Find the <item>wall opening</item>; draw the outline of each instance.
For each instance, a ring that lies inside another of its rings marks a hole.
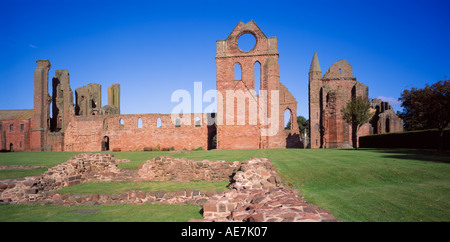
[[[234,67],[234,80],[242,80],[242,72],[241,65],[238,63],[236,63]]]
[[[175,123],[175,127],[181,127],[181,121],[180,117],[176,117]]]
[[[215,122],[211,124],[209,122],[207,126],[208,134],[208,145],[207,150],[217,149],[217,129],[216,124]],[[211,117],[214,118],[215,116],[215,114],[211,114]]]
[[[14,151],[13,146],[13,144],[11,142],[9,148],[10,148],[10,152],[13,152]]]
[[[142,118],[139,118],[138,121],[138,128],[141,129],[143,127]]]
[[[122,130],[124,127],[124,120],[121,118],[119,122],[119,126]]]
[[[254,77],[255,85],[254,89],[256,94],[258,94],[260,93],[261,85],[261,65],[259,61],[256,61],[254,65]]]
[[[254,35],[250,33],[245,33],[241,35],[238,40],[238,46],[241,51],[251,51],[256,45],[256,39]]]
[[[292,116],[291,111],[290,109],[286,109],[284,113],[284,120],[285,128],[284,128],[285,130],[290,129],[292,129]]]
[[[105,151],[109,151],[109,143],[110,141],[108,136],[104,136],[102,140],[102,149],[100,150]]]
[[[200,117],[196,116],[198,117],[195,117],[195,127],[201,127],[201,121]]]
[[[215,134],[210,137],[209,138],[208,146],[208,150],[217,149],[217,135]]]
[[[390,120],[388,117],[386,120],[385,126],[386,124],[385,128],[385,132],[388,133],[390,132]]]
[[[157,128],[161,128],[162,127],[161,118],[158,117],[157,120]]]

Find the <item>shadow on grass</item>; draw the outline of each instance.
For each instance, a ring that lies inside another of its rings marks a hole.
[[[419,149],[386,149],[366,148],[362,148],[354,151],[365,151],[369,152],[386,153],[381,157],[387,158],[398,159],[402,159],[415,160],[429,162],[446,163],[450,163],[450,151],[437,152],[437,150]]]

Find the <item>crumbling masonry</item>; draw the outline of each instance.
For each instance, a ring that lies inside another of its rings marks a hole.
[[[143,150],[155,148],[164,149],[233,149],[300,148],[305,146],[300,140],[299,128],[296,121],[297,113],[297,102],[286,86],[281,83],[278,60],[277,37],[267,37],[253,20],[247,23],[239,22],[227,38],[216,42],[216,69],[217,113],[159,114],[136,114],[124,115],[120,114],[120,84],[114,84],[108,88],[108,105],[102,106],[101,93],[101,85],[93,83],[75,89],[75,100],[70,84],[70,76],[68,70],[56,70],[52,82],[51,96],[48,87],[48,76],[51,65],[49,60],[37,60],[37,66],[34,73],[34,110],[0,110],[0,150],[13,151],[113,151]],[[314,55],[309,74],[309,109],[311,133],[310,138],[311,148],[324,148],[347,147],[352,145],[352,134],[351,127],[343,121],[340,110],[350,98],[357,96],[368,97],[368,87],[358,82],[352,74],[352,68],[345,59],[334,63],[322,78],[317,55]],[[402,120],[398,118],[388,104],[375,99],[372,103],[374,116],[369,124],[363,126],[357,134],[362,135],[373,133],[402,131]],[[241,36],[246,34],[254,36],[256,43],[252,50],[244,51],[239,47],[238,42]],[[285,129],[284,111],[290,112],[290,129]]]
[[[376,99],[371,100],[371,112],[373,115],[369,123],[365,124],[358,130],[356,139],[352,138],[355,136],[355,128],[344,121],[341,110],[352,98],[361,97],[368,99],[368,87],[357,81],[352,72],[352,68],[346,60],[340,60],[334,63],[326,72],[323,76],[319,63],[317,54],[315,51],[311,64],[309,72],[309,111],[310,133],[310,148],[350,148],[354,146],[354,140],[357,142],[359,136],[389,132],[399,132],[403,131],[403,122],[394,112],[389,103]]]
[[[298,191],[284,185],[269,159],[257,158],[242,162],[208,161],[197,161],[175,158],[168,156],[155,158],[147,161],[136,170],[122,170],[116,167],[116,164],[129,161],[115,158],[111,153],[85,153],[76,155],[67,161],[51,168],[42,175],[0,181],[0,204],[45,204],[73,206],[82,205],[131,204],[155,203],[160,204],[194,204],[203,206],[203,220],[192,219],[189,221],[215,221],[219,222],[232,221],[266,222],[337,221],[326,209],[321,209],[305,201]],[[203,191],[185,189],[175,192],[155,191],[145,192],[138,190],[132,190],[114,194],[66,194],[57,192],[62,188],[92,181],[168,181],[166,180],[188,182],[193,180],[212,181],[230,181],[229,190],[220,193],[215,190]]]

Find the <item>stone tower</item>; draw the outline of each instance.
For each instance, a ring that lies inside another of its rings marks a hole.
[[[118,111],[119,114],[120,112],[120,84],[114,84],[109,87],[108,88],[108,106],[113,107],[115,107]]]
[[[51,131],[59,131],[64,132],[68,125],[70,121],[70,117],[74,115],[73,91],[71,90],[70,83],[70,78],[69,74],[67,70],[61,70],[57,69],[59,70],[55,70],[55,75],[52,80],[52,110]]]
[[[47,136],[50,125],[50,106],[51,98],[48,92],[48,73],[51,67],[50,61],[46,60],[37,60],[37,66],[34,73],[34,113],[32,118],[31,135],[31,150],[36,151],[42,151],[46,150]]]
[[[101,91],[101,85],[94,83],[90,83],[86,86],[80,87],[75,90],[76,96],[76,102],[75,115],[97,115],[102,107],[101,96],[102,98]]]
[[[321,114],[320,101],[321,77],[321,71],[317,55],[317,52],[315,52],[312,60],[309,72],[309,84],[308,88],[309,94],[309,111],[310,133],[310,148],[320,148],[320,138],[321,140],[320,129],[321,125],[320,122]]]

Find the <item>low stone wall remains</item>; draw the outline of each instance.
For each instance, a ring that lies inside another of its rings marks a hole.
[[[195,161],[167,156],[154,158],[141,165],[137,171],[119,169],[116,165],[122,162],[129,162],[124,159],[117,159],[110,153],[86,153],[76,155],[64,163],[54,166],[41,175],[14,179],[0,180],[0,204],[43,204],[66,205],[138,204],[149,203],[172,204],[188,204],[203,205],[203,219],[190,219],[191,222],[200,221],[204,222],[245,221],[249,222],[338,221],[325,209],[320,209],[316,206],[307,203],[298,191],[285,186],[270,160],[262,158],[253,158],[246,162],[204,161]],[[59,194],[55,190],[90,181],[129,181],[133,182],[142,181],[230,181],[230,190],[225,192],[191,190],[187,189],[175,192],[156,191],[152,192],[134,191],[126,191],[119,194]]]
[[[92,181],[128,181],[132,182],[145,181],[176,181],[180,182],[199,181],[229,181],[231,176],[240,166],[240,162],[210,161],[195,161],[170,157],[171,156],[157,157],[142,164],[138,170],[125,170],[117,168],[117,164],[130,161],[125,159],[116,159],[112,154],[106,153],[82,153],[71,158],[67,161],[51,168],[46,172],[40,175],[14,179],[0,180],[0,203],[9,203],[14,204],[27,203],[37,201],[48,201],[49,197],[53,197],[53,191],[69,186]],[[191,199],[185,198],[186,202]]]
[[[243,221],[250,222],[310,222],[339,221],[325,209],[320,209],[316,206],[307,203],[298,191],[284,186],[279,176],[270,160],[262,158],[254,158],[250,160],[242,163],[240,170],[234,175],[233,181],[230,185],[230,191],[221,194],[217,194],[209,199],[203,206],[203,212],[204,219],[199,220],[195,219],[191,219],[192,222],[208,221],[213,222],[239,222]]]

